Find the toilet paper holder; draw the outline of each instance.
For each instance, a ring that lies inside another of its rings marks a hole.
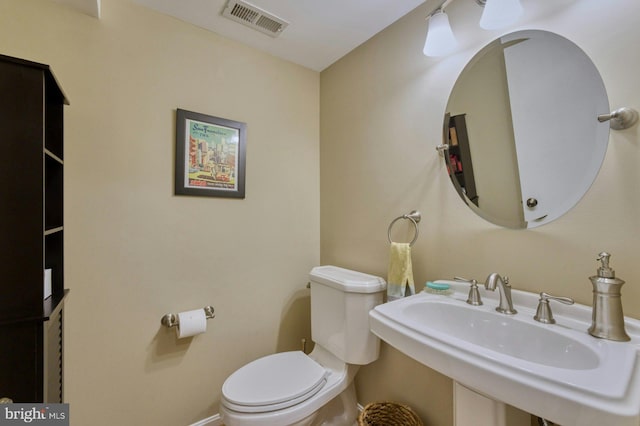
[[[161,324],[169,328],[179,325],[178,315],[171,313],[164,315],[161,319]],[[202,309],[204,310],[206,319],[210,319],[215,318],[214,308],[211,306],[206,306]]]

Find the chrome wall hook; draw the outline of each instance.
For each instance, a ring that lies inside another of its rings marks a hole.
[[[444,152],[449,150],[449,144],[441,144],[436,146],[436,151],[438,152],[440,156],[444,156]]]
[[[602,114],[598,116],[598,121],[603,122],[610,121],[610,125],[611,129],[618,130],[622,130],[627,129],[634,125],[639,120],[639,115],[637,111],[631,108],[625,107],[617,109],[608,114]]]

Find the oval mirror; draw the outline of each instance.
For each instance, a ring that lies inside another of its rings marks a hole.
[[[505,35],[493,41],[472,58],[458,77],[448,101],[444,122],[444,142],[449,147],[444,153],[452,183],[466,204],[480,216],[497,225],[513,228],[534,228],[558,218],[574,206],[591,186],[603,161],[609,139],[609,123],[600,123],[596,117],[610,111],[606,91],[598,70],[586,54],[572,42],[556,34],[539,30],[524,30]]]

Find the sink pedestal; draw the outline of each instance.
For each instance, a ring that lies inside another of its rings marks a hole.
[[[454,426],[530,426],[530,415],[507,405],[501,402],[493,400],[469,389],[457,382],[454,382]]]

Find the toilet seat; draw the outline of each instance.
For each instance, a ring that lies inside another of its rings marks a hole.
[[[299,350],[270,355],[254,361],[244,366],[229,376],[223,385],[222,390],[223,397],[222,402],[229,409],[240,412],[250,413],[274,411],[290,407],[299,403],[311,397],[321,390],[327,381],[328,371],[314,360]]]

